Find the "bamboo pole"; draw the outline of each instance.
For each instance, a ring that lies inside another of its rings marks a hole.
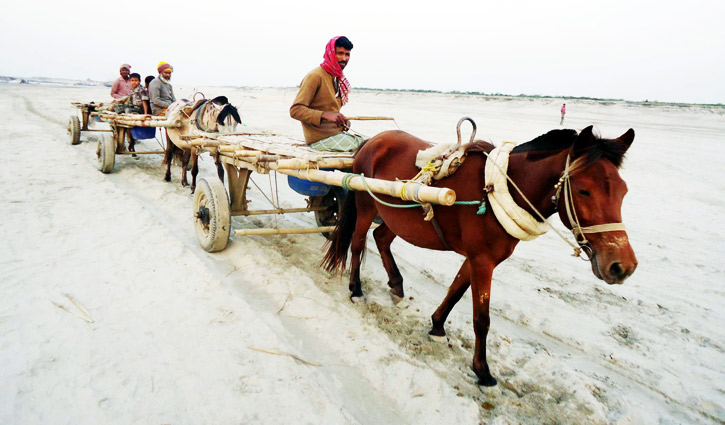
[[[415,199],[417,190],[417,197],[423,202],[432,203],[449,206],[454,204],[456,199],[456,193],[451,189],[426,186],[415,182],[408,183],[371,178],[365,178],[366,186],[359,175],[354,175],[347,183],[351,189],[359,191],[366,191],[368,187],[371,192],[388,195],[397,198],[401,198],[401,190],[404,189],[405,197],[410,200]],[[347,173],[336,171],[326,171],[310,169],[302,170],[277,169],[276,164],[270,164],[270,168],[284,174],[307,180],[320,182],[336,186],[342,186],[342,182]]]
[[[277,161],[277,169],[306,169],[311,167],[316,168],[334,168],[338,169],[345,168],[351,168],[354,160],[353,158],[322,158],[314,162],[293,158],[291,159],[281,159]]]
[[[165,151],[142,151],[136,152],[126,151],[128,152],[117,153],[118,156],[118,154],[123,155],[130,155],[134,154],[138,155],[149,154],[165,154]]]
[[[256,157],[264,154],[265,153],[261,151],[251,150],[246,150],[242,149],[244,150],[238,150],[234,152],[234,156],[237,157]]]
[[[370,120],[394,120],[394,118],[392,117],[372,116],[355,116],[351,117],[345,117],[349,120],[359,120],[363,121]]]
[[[308,208],[293,208],[281,209],[259,210],[249,210],[241,212],[233,212],[233,215],[238,216],[267,215],[272,214],[276,214],[299,213],[306,212],[325,211],[331,207],[310,207]]]
[[[160,127],[173,128],[181,126],[181,120],[168,121],[164,119],[134,119],[129,116],[124,116],[113,113],[114,114],[103,112],[93,112],[90,116],[97,116],[108,123],[125,126],[148,127]]]
[[[304,228],[268,228],[246,229],[242,229],[234,230],[234,235],[238,236],[257,235],[292,234],[326,233],[331,232],[336,228],[333,226],[322,226],[324,227]]]

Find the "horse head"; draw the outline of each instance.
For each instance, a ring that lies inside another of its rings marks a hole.
[[[557,204],[560,217],[563,223],[574,232],[578,242],[589,255],[593,273],[599,278],[610,284],[620,284],[635,271],[638,263],[622,223],[621,208],[624,196],[627,192],[627,186],[618,171],[626,152],[634,140],[634,130],[630,129],[617,139],[602,139],[594,135],[590,126],[580,132],[570,151],[567,167],[557,188]]]

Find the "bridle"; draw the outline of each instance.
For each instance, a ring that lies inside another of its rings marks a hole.
[[[614,231],[625,231],[625,227],[624,223],[608,223],[581,227],[573,201],[573,195],[571,187],[571,177],[570,173],[573,166],[570,164],[571,150],[567,156],[565,168],[560,178],[554,187],[555,193],[551,200],[558,209],[559,200],[563,190],[565,210],[569,222],[572,227],[571,230],[581,250],[585,252],[587,257],[586,261],[592,260],[594,253],[593,248],[584,234],[598,233]],[[575,255],[579,256],[576,247],[575,249]]]

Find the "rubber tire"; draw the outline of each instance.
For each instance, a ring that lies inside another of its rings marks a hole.
[[[98,168],[102,173],[107,174],[113,170],[115,163],[115,156],[116,144],[114,138],[107,134],[103,134],[99,137],[98,148]]]
[[[81,130],[80,121],[77,116],[70,116],[68,126],[68,132],[70,136],[70,145],[76,145],[80,144]]]
[[[310,205],[313,207],[326,206],[330,207],[325,211],[314,211],[317,226],[335,226],[342,211],[345,194],[344,190],[333,186],[325,196],[310,196]],[[328,239],[329,239],[332,233],[326,232],[322,232],[321,235]]]
[[[198,182],[194,196],[193,207],[193,212],[195,219],[195,230],[197,238],[202,248],[206,251],[211,253],[221,251],[227,246],[231,230],[231,222],[230,205],[227,193],[223,183],[217,178],[206,179],[202,177]],[[206,207],[209,211],[209,223],[207,227],[201,219],[196,216],[202,206]]]

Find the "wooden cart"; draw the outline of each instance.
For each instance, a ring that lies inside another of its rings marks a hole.
[[[169,120],[165,117],[139,114],[116,113],[109,111],[93,111],[89,115],[96,117],[110,125],[111,130],[105,130],[112,133],[112,137],[101,137],[98,142],[97,156],[98,158],[98,169],[104,173],[109,173],[113,170],[115,163],[115,155],[165,154],[165,150],[147,151],[129,151],[126,147],[125,142],[130,133],[135,129],[175,128],[181,126],[180,120]]]
[[[176,135],[199,153],[208,152],[226,169],[229,193],[219,178],[201,178],[197,184],[193,207],[196,235],[202,247],[209,252],[221,251],[226,247],[231,231],[231,216],[242,216],[307,212],[315,212],[317,227],[307,228],[264,228],[235,230],[234,235],[255,235],[317,233],[327,234],[333,230],[342,206],[342,199],[346,189],[361,190],[398,197],[404,192],[406,199],[417,197],[422,201],[451,206],[455,201],[455,192],[449,189],[375,179],[349,174],[353,160],[352,154],[347,152],[324,152],[311,149],[303,142],[282,135],[260,132],[227,134],[209,134]],[[298,192],[309,196],[308,206],[304,208],[281,208],[275,204],[273,209],[261,210],[249,210],[246,194],[252,171],[263,174],[280,173],[302,181],[320,183],[328,188],[315,189],[314,195],[302,191]],[[168,132],[174,140],[175,129]]]
[[[96,103],[92,102],[88,103],[76,102],[71,102],[71,105],[78,108],[79,118],[78,114],[71,115],[69,118],[67,130],[70,138],[70,145],[76,145],[81,143],[81,132],[110,132],[113,130],[89,128],[89,122],[92,113],[97,111],[106,106],[102,103]]]

